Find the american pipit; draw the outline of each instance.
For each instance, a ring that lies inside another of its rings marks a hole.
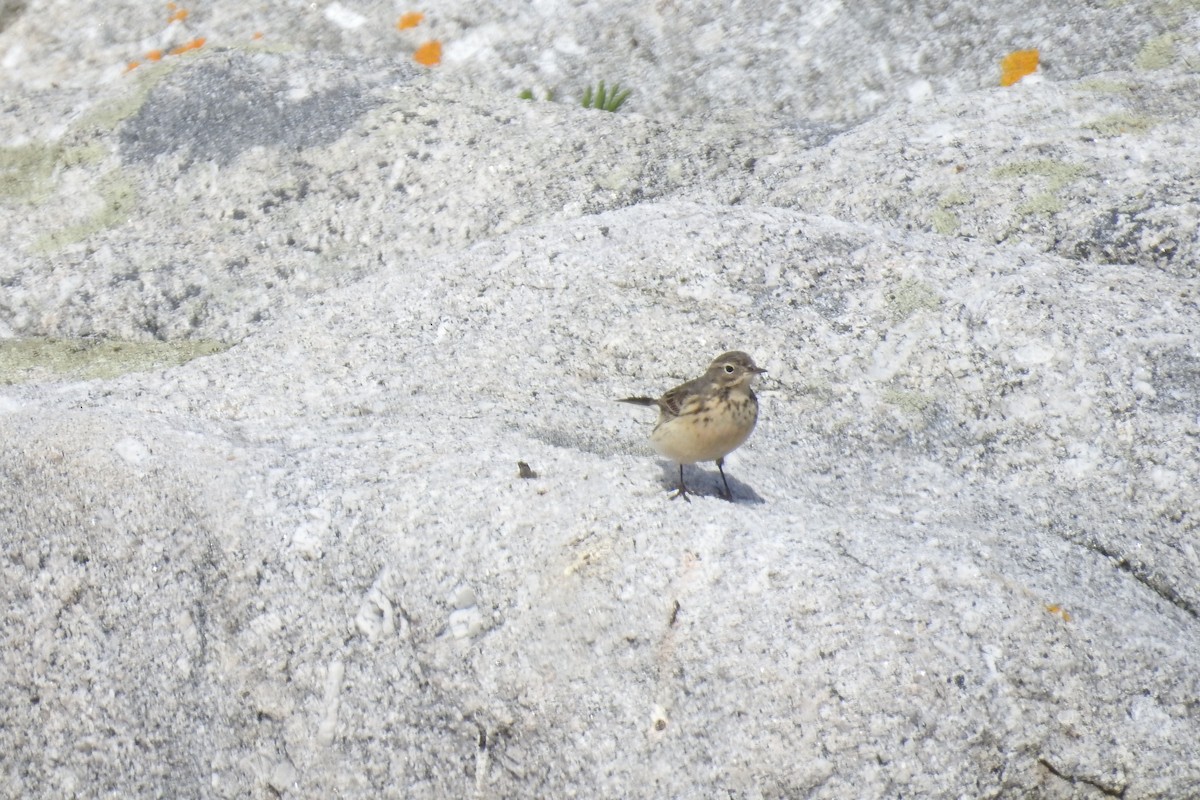
[[[704,375],[673,388],[660,398],[638,397],[623,398],[619,402],[658,407],[659,419],[650,437],[651,444],[657,452],[679,464],[679,488],[672,498],[688,495],[683,478],[683,465],[715,460],[725,486],[726,499],[732,500],[732,493],[723,470],[724,457],[742,444],[754,429],[758,412],[758,401],[751,387],[752,381],[765,370],[756,366],[752,358],[744,352],[734,351],[722,354],[712,361]]]

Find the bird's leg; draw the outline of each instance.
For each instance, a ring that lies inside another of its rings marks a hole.
[[[673,500],[682,496],[685,501],[690,502],[683,478],[683,465],[682,462],[679,466],[679,485],[677,491],[669,498]]]
[[[731,502],[733,501],[733,496],[723,469],[723,457],[717,459],[715,463],[717,465],[725,487],[725,499]]]

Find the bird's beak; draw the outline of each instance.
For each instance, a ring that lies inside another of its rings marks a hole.
[[[766,369],[755,366],[751,370],[757,374],[764,374],[768,371]]]

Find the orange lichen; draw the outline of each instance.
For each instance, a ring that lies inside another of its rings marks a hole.
[[[263,34],[261,31],[257,31],[252,34],[251,39],[255,41],[263,39]]]
[[[206,38],[200,37],[189,42],[185,43],[170,50],[168,54],[174,56],[193,50],[201,48],[205,44]]]
[[[414,52],[413,57],[415,61],[425,66],[430,67],[440,64],[442,52],[442,47],[440,41],[436,40],[432,40],[423,44]]]
[[[1005,87],[1013,85],[1026,76],[1036,71],[1039,63],[1039,50],[1034,49],[1011,52],[1001,60],[1001,74],[1000,85]]]
[[[175,47],[166,52],[160,49],[155,49],[145,54],[144,59],[149,62],[158,62],[167,56],[176,56],[203,47],[206,41],[204,37],[199,37]],[[188,18],[190,12],[173,2],[168,2],[166,6],[169,16],[167,23],[168,26],[178,22],[182,22]],[[131,61],[126,64],[125,72],[127,73],[141,66],[142,61]],[[256,34],[254,38],[259,38],[262,34]]]
[[[422,22],[424,18],[424,13],[414,11],[402,14],[396,23],[397,30],[404,30],[414,28]]]
[[[1047,612],[1059,616],[1065,622],[1070,622],[1072,618],[1069,612],[1059,604],[1048,604],[1043,607]]]

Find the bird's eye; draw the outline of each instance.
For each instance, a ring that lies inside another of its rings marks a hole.
[[[732,374],[735,370],[735,366],[728,364],[724,367],[726,374]]]

